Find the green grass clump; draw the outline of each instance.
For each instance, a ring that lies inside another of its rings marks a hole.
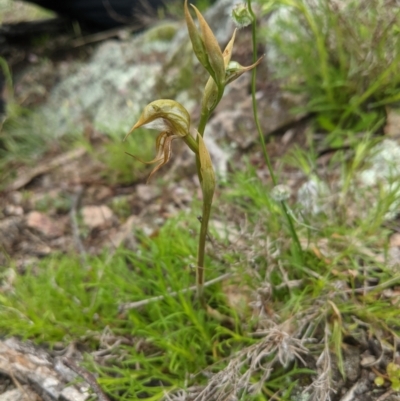
[[[5,122],[0,132],[0,166],[3,172],[7,165],[22,163],[41,156],[47,148],[46,143],[51,136],[42,132],[41,128],[45,125],[34,116],[27,110],[16,107],[9,118]]]
[[[49,129],[43,116],[34,111],[23,108],[14,103],[10,102],[7,108],[7,117],[0,127],[0,190],[17,177],[19,167],[24,166],[30,167],[33,166],[37,167],[38,163],[43,163],[44,156],[62,152],[71,148],[73,143],[77,139],[78,132],[72,132],[66,135],[61,138],[57,138],[55,133]]]
[[[86,345],[88,352],[98,346],[99,335],[105,328],[119,338],[124,338],[131,342],[143,342],[143,347],[124,346],[117,350],[115,358],[124,361],[107,364],[101,370],[105,376],[100,382],[110,394],[125,393],[118,399],[161,399],[165,389],[175,386],[182,387],[188,372],[197,373],[211,364],[222,361],[233,350],[238,342],[234,337],[239,327],[232,327],[232,334],[220,328],[218,320],[211,319],[199,306],[191,291],[172,297],[171,292],[186,290],[193,282],[193,271],[190,267],[196,246],[196,239],[187,234],[191,229],[180,217],[168,222],[154,239],[142,237],[139,249],[135,252],[119,249],[110,257],[106,255],[88,258],[86,265],[82,266],[77,256],[60,255],[51,257],[31,266],[22,274],[17,274],[13,283],[14,291],[2,293],[0,299],[0,332],[51,344],[61,341],[74,341],[78,339]],[[219,285],[215,285],[209,293],[211,302],[235,321],[235,311],[227,310]],[[127,302],[139,301],[163,294],[164,300],[153,302],[139,309],[123,310],[122,305]],[[9,270],[3,270],[0,280],[6,282]]]
[[[398,34],[400,26],[400,15],[396,9],[379,0],[337,2],[333,0],[283,0],[272,3],[261,0],[266,13],[278,9],[276,17],[272,14],[273,28],[267,31],[270,47],[273,51],[271,62],[279,77],[284,79],[286,88],[296,92],[306,94],[308,98],[306,110],[317,113],[320,126],[330,132],[335,131],[336,136],[341,131],[351,129],[358,131],[372,128],[385,115],[382,106],[399,101],[398,89],[400,81],[400,38]]]
[[[25,333],[27,337],[45,337],[47,342],[61,340],[67,334],[82,336],[87,331],[110,324],[118,313],[118,303],[146,298],[154,293],[167,292],[167,288],[171,287],[172,292],[177,285],[184,287],[190,280],[190,271],[181,272],[176,268],[177,264],[182,265],[182,260],[190,256],[190,244],[184,244],[182,239],[171,234],[171,226],[163,228],[165,232],[161,239],[146,242],[142,249],[147,251],[141,256],[119,250],[108,261],[106,256],[93,257],[88,262],[88,266],[82,267],[78,257],[59,255],[31,266],[24,274],[17,276],[15,284],[18,289],[18,294],[7,294],[7,298],[3,298],[2,311],[3,316],[0,323],[2,329],[9,328],[11,332]],[[11,323],[14,319],[15,306],[19,308],[19,315],[24,317],[15,327]],[[176,252],[166,260],[168,246]],[[72,328],[67,327],[70,320],[79,323]],[[150,293],[143,283],[153,283]],[[157,244],[161,241],[161,247]]]
[[[125,185],[143,179],[146,175],[148,170],[139,159],[134,158],[125,153],[121,152],[121,145],[122,139],[125,133],[117,131],[108,135],[104,135],[101,146],[98,144],[93,144],[86,140],[77,142],[82,145],[87,149],[89,154],[93,160],[102,164],[100,173],[105,182],[112,185],[116,184]],[[154,140],[147,130],[142,129],[138,135],[130,141],[127,141],[124,145],[124,152],[135,155],[140,152],[140,160],[147,161],[152,159],[154,151]]]

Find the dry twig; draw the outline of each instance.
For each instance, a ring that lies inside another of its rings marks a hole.
[[[123,312],[132,309],[136,309],[146,305],[150,303],[160,301],[166,298],[165,294],[158,296],[139,301],[121,304],[119,307],[119,312]],[[207,281],[204,285],[204,287],[207,287],[230,277],[233,273],[226,273],[212,280]],[[180,294],[186,293],[187,292],[194,291],[198,288],[196,286],[192,286],[185,289],[178,291],[174,291],[168,294],[168,296],[174,297]]]
[[[71,358],[65,357],[62,360],[65,365],[71,369],[85,380],[91,387],[98,397],[98,401],[110,401],[110,400],[100,387],[94,375],[76,364]]]
[[[13,191],[21,189],[36,177],[68,163],[83,156],[86,152],[86,149],[82,148],[78,148],[66,153],[64,153],[54,158],[50,161],[47,161],[32,169],[26,170],[24,174],[21,175],[13,182],[7,187],[7,191]]]

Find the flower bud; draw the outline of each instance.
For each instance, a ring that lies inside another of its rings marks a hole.
[[[238,28],[242,28],[247,26],[251,24],[253,21],[253,17],[248,8],[246,4],[238,4],[233,8],[232,13],[232,18],[235,24]]]
[[[240,65],[238,62],[234,61],[230,61],[226,69],[226,84],[228,84],[235,80],[239,77],[245,72],[249,71],[258,65],[261,61],[263,57],[260,57],[254,64],[245,67]]]
[[[206,84],[203,94],[202,103],[202,109],[204,108],[208,110],[210,112],[216,107],[218,99],[218,89],[213,79],[210,77]]]
[[[199,154],[198,152],[199,158],[202,190],[203,194],[203,202],[206,204],[211,206],[214,193],[215,189],[216,182],[215,175],[210,155],[202,137],[198,133]]]
[[[235,40],[236,34],[236,28],[235,31],[233,33],[232,37],[228,43],[225,49],[224,50],[223,55],[225,70],[228,65],[231,59],[232,52],[233,46]]]
[[[289,187],[285,185],[281,184],[279,184],[274,187],[271,192],[271,196],[274,200],[279,202],[284,201],[289,199],[291,195],[291,191]]]
[[[192,44],[193,50],[195,54],[199,61],[208,72],[212,75],[213,71],[209,62],[204,43],[200,33],[197,28],[194,22],[187,5],[187,0],[186,0],[184,6],[185,17],[189,35]]]
[[[185,0],[184,8],[185,10],[185,17],[194,52],[196,56],[205,69],[208,71],[215,81],[218,86],[224,86],[225,74],[225,67],[222,52],[214,35],[211,29],[198,9],[192,5],[195,11],[200,27],[200,33],[198,30],[190,14],[187,4],[187,0]]]

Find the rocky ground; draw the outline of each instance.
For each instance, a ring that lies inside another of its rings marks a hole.
[[[2,193],[1,202],[2,216],[0,237],[6,253],[22,266],[32,257],[42,257],[56,251],[78,250],[81,245],[90,252],[108,245],[117,246],[123,242],[132,224],[146,225],[141,215],[157,214],[159,225],[164,218],[190,201],[188,188],[195,187],[195,167],[183,148],[176,144],[177,150],[172,167],[165,169],[169,184],[161,191],[152,183],[144,185],[147,171],[142,171],[134,184],[109,183],[104,178],[102,162],[95,159],[91,153],[101,153],[108,135],[119,135],[121,156],[125,158],[123,138],[143,106],[154,99],[174,96],[192,112],[194,121],[199,111],[195,98],[201,91],[201,80],[197,86],[179,90],[182,81],[175,63],[189,63],[195,71],[202,73],[189,51],[184,27],[179,23],[172,22],[155,27],[144,33],[131,37],[115,38],[84,46],[77,52],[65,37],[58,38],[66,43],[63,55],[51,48],[17,48],[9,57],[18,72],[15,76],[15,101],[23,107],[34,107],[40,122],[39,130],[45,130],[53,147],[32,165],[16,167],[15,179],[9,179]],[[253,163],[261,163],[262,156],[257,146],[258,138],[254,125],[249,91],[250,77],[247,73],[231,85],[207,128],[206,137],[218,174],[225,176],[229,168],[228,161],[234,160],[239,166],[244,156],[249,156]],[[265,137],[275,136],[271,151],[277,157],[294,144],[302,142],[301,134],[306,124],[307,116],[295,116],[289,110],[302,99],[280,92],[277,86],[265,79],[268,73],[266,63],[260,71],[259,106]],[[84,146],[63,152],[58,142],[72,131],[81,132],[94,148],[89,152]],[[241,31],[233,57],[245,65],[251,63],[249,31]],[[233,27],[222,12],[226,22],[225,33],[220,27],[216,34],[225,43]],[[76,215],[82,215],[85,240],[77,240]],[[211,21],[221,19],[221,11],[217,9],[214,17],[210,13]],[[122,203],[128,205],[125,211],[116,211]],[[16,61],[18,51],[25,61]]]

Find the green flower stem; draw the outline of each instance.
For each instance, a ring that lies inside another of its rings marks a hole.
[[[211,113],[207,110],[206,111],[204,107],[201,113],[200,120],[198,128],[198,132],[203,138],[204,134],[205,128],[208,121]]]
[[[264,136],[261,127],[258,116],[256,97],[256,66],[252,70],[251,92],[252,94],[252,105],[254,118],[257,130],[259,134],[261,144],[265,160],[274,186],[277,186],[277,180],[273,170],[271,162],[267,152]],[[289,229],[295,246],[295,257],[303,264],[303,254],[301,245],[295,229],[295,227],[287,205],[285,201],[281,201],[281,205],[289,225]],[[257,62],[257,38],[256,34],[257,30],[256,21],[256,17],[251,6],[251,0],[247,0],[248,10],[252,17],[252,35],[253,57],[253,62]]]
[[[199,237],[196,276],[197,296],[200,301],[202,305],[205,305],[204,298],[204,271],[205,249],[206,241],[208,230],[208,225],[211,212],[211,204],[203,201],[202,216],[201,221],[201,225]]]
[[[189,134],[182,138],[184,141],[189,147],[197,156],[198,153],[198,144],[196,140]]]
[[[264,156],[273,184],[277,186],[277,181],[274,173],[270,159],[268,155],[264,138],[260,124],[258,116],[258,112],[255,94],[256,92],[256,66],[252,70],[251,92],[252,94],[252,105],[254,118],[257,130],[259,134],[261,144]],[[247,0],[248,5],[248,9],[252,17],[252,36],[253,58],[253,63],[257,62],[257,43],[256,28],[257,30],[256,22],[256,18],[251,6],[251,0]]]
[[[202,191],[203,198],[202,213],[201,220],[200,218],[201,226],[199,236],[197,256],[196,279],[197,297],[203,307],[205,307],[204,292],[204,271],[205,249],[208,228],[208,224],[210,215],[210,208],[207,209],[204,199],[204,193],[202,183],[202,178],[200,170],[200,160],[198,154],[196,156],[196,162],[197,172]]]
[[[205,248],[208,230],[208,225],[211,212],[212,198],[210,202],[206,197],[203,187],[203,180],[200,168],[200,160],[197,153],[196,158],[197,173],[201,185],[203,198],[201,225],[199,236],[197,261],[196,276],[197,297],[204,308],[206,304],[204,298],[204,282]],[[203,107],[198,128],[198,132],[203,138],[204,134],[205,128],[212,112]]]

